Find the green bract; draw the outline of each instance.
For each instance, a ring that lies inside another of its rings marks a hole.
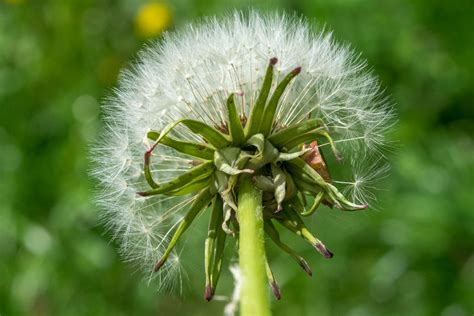
[[[214,294],[221,270],[224,248],[227,234],[235,236],[239,233],[237,188],[242,177],[250,177],[254,185],[262,191],[263,215],[265,231],[278,247],[289,254],[311,277],[312,273],[305,260],[280,240],[280,236],[274,225],[275,222],[307,241],[326,258],[331,258],[332,254],[319,239],[312,235],[303,222],[301,216],[309,216],[317,210],[321,203],[347,211],[366,209],[367,205],[357,205],[347,200],[330,181],[324,160],[315,141],[322,138],[328,141],[335,156],[339,160],[339,154],[322,119],[311,119],[292,126],[282,127],[274,118],[280,99],[288,85],[300,72],[300,66],[285,76],[270,95],[273,78],[273,69],[278,59],[272,58],[269,63],[260,93],[248,119],[239,115],[234,100],[234,94],[230,94],[227,100],[228,119],[222,126],[210,126],[202,122],[188,119],[181,119],[169,125],[162,130],[148,132],[147,137],[154,142],[144,155],[144,173],[151,190],[137,193],[142,196],[151,198],[155,195],[184,195],[194,193],[195,197],[190,208],[177,227],[166,251],[155,266],[153,271],[158,271],[164,264],[179,239],[199,213],[212,204],[207,237],[205,243],[205,273],[206,277],[205,298],[209,301]],[[161,183],[154,180],[150,168],[150,160],[154,149],[159,145],[168,146],[180,152],[195,157],[194,167],[169,182]],[[167,135],[180,123],[202,138],[202,143],[185,142],[171,138]],[[280,299],[280,292],[267,261],[266,263],[268,280],[276,297]],[[319,157],[321,163],[317,166],[309,157]],[[308,196],[314,198],[310,206],[306,203]]]

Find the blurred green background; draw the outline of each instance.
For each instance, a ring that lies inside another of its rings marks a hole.
[[[269,247],[271,261],[283,292],[282,300],[273,304],[275,315],[416,315],[471,316],[474,312],[474,39],[474,1],[299,0],[259,1],[175,0],[159,4],[135,0],[85,0],[57,1],[9,0],[0,2],[0,315],[221,315],[225,300],[208,303],[203,300],[203,218],[189,233],[182,260],[185,270],[181,293],[158,293],[156,284],[144,282],[134,268],[120,261],[116,248],[98,221],[98,212],[91,202],[91,185],[87,175],[87,144],[94,139],[100,125],[100,102],[114,87],[119,69],[127,64],[150,37],[158,37],[161,30],[179,28],[197,17],[253,7],[263,11],[282,10],[303,15],[333,30],[337,39],[350,44],[367,59],[397,107],[400,121],[393,137],[399,143],[393,153],[392,176],[385,181],[378,211],[353,214],[325,210],[317,214],[310,225],[336,254],[332,260],[324,260],[296,238],[290,241],[309,261],[313,268],[313,278],[307,278],[289,257]],[[226,269],[217,294],[229,296],[233,287],[230,273]]]

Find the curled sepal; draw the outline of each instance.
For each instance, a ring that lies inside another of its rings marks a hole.
[[[266,233],[278,247],[291,256],[298,264],[311,278],[312,272],[307,262],[292,249],[281,241],[279,233],[271,221],[272,220],[265,220],[265,231]]]
[[[184,154],[190,155],[194,157],[203,159],[208,160],[212,160],[214,156],[214,150],[206,144],[202,144],[189,142],[179,141],[167,136],[165,136],[161,139],[160,143],[167,146],[172,148]],[[160,137],[160,133],[156,131],[149,131],[147,134],[147,138],[155,141]]]
[[[293,178],[286,170],[282,168],[286,178],[286,191],[284,200],[286,200],[290,199],[296,195],[297,193],[297,187]]]
[[[245,138],[243,129],[241,121],[237,112],[236,106],[234,100],[234,95],[232,92],[227,99],[227,108],[228,112],[229,126],[230,134],[232,139],[233,145],[239,146],[243,143]]]
[[[266,72],[263,84],[256,102],[253,108],[250,116],[246,126],[246,136],[248,137],[253,135],[257,133],[261,123],[266,101],[268,97],[271,88],[273,76],[273,69],[278,60],[275,57],[270,59]]]
[[[282,207],[282,202],[284,201],[286,194],[286,176],[282,169],[273,164],[271,164],[271,170],[274,181],[275,190],[274,195],[275,199],[277,203],[277,212],[281,211]]]
[[[326,258],[332,258],[333,256],[332,252],[328,250],[324,244],[318,239],[314,236],[311,233],[307,228],[302,220],[296,212],[292,209],[289,208],[280,213],[283,215],[280,217],[275,217],[281,225],[307,241],[322,255]]]
[[[265,138],[263,134],[254,134],[256,135],[252,135],[246,142],[245,145],[248,146],[253,146],[257,149],[256,152],[257,153],[255,157],[256,158],[260,157],[263,153],[265,146]]]
[[[219,171],[221,171],[229,175],[237,175],[243,173],[252,173],[255,171],[251,169],[238,169],[237,162],[238,164],[240,154],[242,149],[235,147],[229,147],[219,150],[215,151],[214,156],[214,163]]]
[[[222,225],[222,228],[225,233],[234,237],[237,237],[238,231],[235,226],[235,220],[234,222],[235,216],[235,210],[229,205],[225,202],[223,207],[224,209],[224,217]],[[232,228],[231,227],[231,222],[234,227],[234,229]]]
[[[265,261],[267,278],[273,294],[277,300],[280,300],[281,298],[281,292],[270,266],[268,262],[268,260],[265,255]]]
[[[312,206],[310,207],[311,208],[300,213],[301,216],[309,216],[313,214],[317,209],[321,203],[322,202],[324,195],[324,191],[323,193],[322,191],[318,193],[314,199]]]
[[[198,195],[197,195],[190,208],[186,214],[179,223],[179,224],[174,233],[167,248],[164,253],[160,259],[155,265],[153,269],[154,273],[155,272],[159,271],[166,261],[174,248],[177,242],[185,231],[188,229],[192,222],[202,209],[206,208],[208,204],[211,200],[213,196],[209,191],[209,189],[205,189]]]
[[[335,204],[335,206],[342,210],[347,211],[354,211],[363,210],[368,208],[368,204],[356,204],[349,201],[345,198],[343,194],[339,192],[339,191],[336,187],[331,184],[327,184],[330,190],[329,196],[330,195],[332,199],[337,200],[338,203]]]
[[[253,181],[254,181],[256,186],[260,189],[265,192],[269,192],[271,193],[275,192],[275,185],[274,183],[269,177],[261,175],[259,175],[253,177]]]
[[[214,170],[214,166],[212,162],[208,161],[190,169],[190,170],[180,175],[174,179],[155,188],[151,190],[142,192],[136,193],[141,196],[148,196],[162,194],[170,193],[173,191],[179,190],[181,188],[197,182],[210,176]]]
[[[222,198],[227,206],[231,207],[234,211],[237,211],[237,206],[235,202],[233,191],[238,179],[238,176],[231,176],[227,178],[229,179],[228,180],[226,189],[220,192],[219,193]]]
[[[268,163],[276,161],[279,155],[279,153],[278,149],[271,144],[268,140],[265,140],[263,151],[257,153],[254,157],[249,160],[247,167],[255,170],[259,169]]]
[[[286,88],[292,79],[301,72],[301,67],[297,67],[288,74],[285,77],[277,86],[264,111],[261,124],[259,130],[262,133],[266,136],[270,134],[272,127],[274,118],[279,101]]]
[[[205,243],[205,273],[206,281],[204,298],[208,301],[212,300],[218,281],[221,269],[223,254],[223,250],[225,243],[225,235],[222,229],[223,217],[223,204],[222,200],[219,196],[215,196],[213,203],[213,207],[210,218],[207,237]]]
[[[369,206],[366,204],[358,205],[347,200],[344,196],[336,187],[331,184],[326,182],[322,176],[303,160],[299,158],[288,161],[287,167],[295,177],[297,186],[302,190],[314,193],[318,193],[322,190],[326,193],[324,197],[327,202],[331,205],[334,205],[342,210],[352,211],[365,209]]]
[[[288,153],[280,152],[278,157],[277,160],[278,161],[286,161],[294,159],[302,156],[311,150],[309,148],[305,148],[299,151]]]
[[[310,119],[281,130],[275,133],[268,137],[268,140],[273,143],[276,147],[281,148],[285,147],[290,149],[296,146],[287,146],[292,143],[302,135],[311,131],[318,128],[324,127],[324,124],[321,119]],[[297,144],[300,144],[299,140]]]

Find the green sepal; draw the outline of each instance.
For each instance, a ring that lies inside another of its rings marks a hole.
[[[222,266],[224,255],[224,251],[226,239],[227,234],[224,231],[222,226],[223,222],[222,215],[221,218],[216,229],[217,233],[215,243],[215,253],[212,272],[211,276],[213,295],[217,286],[222,268]],[[223,209],[220,213],[222,214]],[[221,203],[222,206],[222,200]]]
[[[296,195],[290,200],[289,201],[290,206],[299,214],[301,214],[305,212],[306,210],[304,205],[300,199],[298,195]],[[304,197],[304,193],[301,192],[301,193]]]
[[[276,161],[279,155],[279,152],[269,141],[265,140],[263,151],[263,152],[259,153],[249,160],[247,167],[256,170],[260,169],[260,168],[269,163],[272,162]]]
[[[315,237],[311,233],[307,228],[302,220],[299,216],[294,210],[290,208],[286,208],[284,211],[280,212],[281,216],[275,217],[276,220],[283,226],[297,235],[301,237],[308,242],[322,255],[326,258],[332,258],[333,255],[320,240]]]
[[[154,267],[153,271],[156,272],[161,268],[168,258],[175,246],[177,242],[185,231],[187,230],[200,211],[207,207],[213,196],[210,192],[208,188],[200,192],[193,202],[190,208],[186,214],[180,222],[173,235],[167,248],[162,256],[159,260]]]
[[[183,186],[178,189],[176,189],[162,194],[169,196],[181,196],[196,192],[201,190],[209,186],[212,182],[211,177],[205,177],[207,178],[198,179],[194,180]]]
[[[331,184],[326,182],[316,171],[303,160],[297,157],[296,159],[289,161],[287,167],[295,177],[297,186],[298,186],[303,190],[314,193],[318,193],[318,187],[314,187],[311,182],[316,185],[326,193],[325,198],[327,198],[330,203],[335,205],[338,209],[349,211],[354,211],[366,209],[369,206],[366,204],[358,205],[347,200],[344,196],[336,187]]]
[[[271,289],[274,296],[277,300],[280,300],[281,298],[281,292],[279,287],[277,283],[273,273],[267,259],[266,254],[265,256],[265,265],[267,278]]]
[[[329,191],[328,187],[328,183],[323,179],[321,175],[314,170],[310,165],[306,163],[303,159],[299,158],[296,158],[291,160],[287,161],[287,165],[290,170],[294,169],[293,170],[292,172],[297,175],[300,174],[305,174],[314,182],[319,186],[326,191]]]
[[[252,136],[258,132],[262,119],[263,114],[265,107],[266,101],[268,97],[271,88],[273,77],[273,68],[277,61],[277,58],[271,58],[266,71],[266,72],[263,84],[258,97],[253,108],[250,116],[246,126],[245,133],[246,137]]]
[[[324,137],[328,142],[335,158],[339,161],[342,159],[340,154],[335,145],[335,143],[331,137],[330,137],[329,133],[322,128],[318,128],[311,131],[297,136],[293,138],[281,146],[290,149],[297,146],[314,141],[317,137]]]
[[[214,163],[218,170],[223,172],[229,175],[237,175],[243,173],[252,173],[255,171],[251,169],[238,169],[237,163],[241,153],[241,149],[236,147],[228,147],[220,150],[215,151],[214,156]]]
[[[214,149],[205,144],[194,143],[190,142],[179,141],[167,136],[165,136],[161,139],[160,143],[167,146],[172,148],[184,154],[190,155],[194,157],[203,159],[208,160],[212,160],[214,155]],[[160,133],[156,131],[149,131],[147,134],[147,138],[155,141],[159,138]]]
[[[336,207],[344,211],[357,211],[366,209],[369,206],[366,204],[356,204],[349,201],[345,198],[343,194],[339,192],[339,191],[336,187],[331,184],[327,184],[330,190],[329,195],[332,199],[337,201],[338,203],[335,204]]]
[[[300,73],[301,69],[300,67],[297,67],[288,74],[285,77],[277,86],[265,109],[262,117],[262,121],[259,130],[259,132],[264,134],[266,137],[270,134],[272,127],[274,118],[280,98],[288,85],[293,78]]]
[[[245,146],[252,146],[256,148],[257,155],[255,156],[257,157],[260,155],[262,155],[265,147],[265,138],[263,134],[254,134],[246,141]]]
[[[231,141],[223,134],[214,128],[206,124],[195,120],[185,119],[180,122],[187,127],[193,132],[200,135],[208,142],[213,146],[218,149],[226,147],[230,145]]]
[[[188,185],[189,183],[197,181],[209,177],[215,169],[214,165],[212,161],[207,161],[197,166],[192,168],[186,172],[180,175],[174,179],[159,186],[151,190],[143,192],[139,192],[136,194],[143,196],[148,196],[161,194],[165,194],[179,189],[184,186]]]
[[[223,248],[224,244],[222,241],[222,235],[224,235],[222,230],[223,214],[223,206],[222,199],[218,196],[216,196],[213,201],[213,206],[209,222],[207,237],[205,241],[205,276],[206,282],[205,299],[209,301],[212,299],[219,276],[221,268],[223,253]]]
[[[309,216],[313,214],[317,209],[321,203],[323,199],[324,195],[324,192],[319,192],[314,199],[314,201],[310,209],[303,212],[299,212],[301,216]]]
[[[326,138],[326,139],[330,145],[332,151],[337,161],[340,161],[342,158],[339,152],[336,147],[334,142],[332,138],[327,131],[323,130],[315,130],[315,133]]]
[[[284,201],[286,194],[286,178],[285,174],[282,170],[282,169],[273,164],[271,164],[271,170],[274,181],[275,189],[274,196],[277,203],[277,212],[281,210],[282,208],[282,202]]]
[[[236,107],[234,100],[234,95],[235,94],[231,93],[227,100],[227,105],[229,124],[229,129],[232,140],[233,146],[239,146],[243,143],[245,139],[244,132]]]
[[[234,222],[233,221],[235,217],[235,210],[226,202],[224,202],[224,207],[223,205],[224,211],[224,217],[222,225],[222,228],[225,233],[234,237],[237,237],[238,230],[233,230],[230,226],[230,224]]]
[[[284,161],[287,161],[300,157],[312,149],[308,148],[295,152],[288,153],[282,152],[280,152],[278,158],[275,160],[280,162]]]
[[[294,180],[294,182],[299,191],[304,192],[308,192],[313,194],[317,194],[321,191],[321,187],[315,183],[312,179],[308,177],[304,174],[298,174],[293,171],[295,170],[291,168],[287,168],[290,170]]]
[[[268,137],[268,140],[273,143],[276,147],[281,148],[286,147],[289,149],[293,148],[287,145],[288,143],[304,134],[321,127],[324,127],[324,124],[321,119],[309,119],[311,120],[304,121],[287,128],[281,130],[275,133]]]
[[[267,177],[268,176],[259,175],[252,178],[254,179],[255,184],[258,188],[265,192],[271,192],[271,193],[275,192],[275,185],[272,180]]]
[[[214,128],[202,122],[194,120],[188,119],[180,119],[168,125],[162,130],[153,147],[160,143],[162,138],[166,136],[173,129],[180,124],[184,125],[193,132],[197,134],[202,136],[205,141],[206,141],[216,148],[222,148],[227,146],[230,144],[230,140],[223,134]]]
[[[297,188],[294,180],[292,175],[283,168],[282,169],[283,173],[284,172],[286,179],[286,189],[285,200],[291,199],[293,197],[297,194]]]
[[[220,193],[226,190],[227,188],[229,177],[229,176],[225,174],[225,173],[218,170],[217,169],[214,173],[214,177],[213,178],[216,191]]]
[[[308,275],[312,277],[312,272],[308,264],[304,258],[300,256],[291,248],[287,245],[281,241],[279,232],[277,230],[270,219],[265,220],[265,224],[264,228],[266,233],[278,247],[291,256]]]

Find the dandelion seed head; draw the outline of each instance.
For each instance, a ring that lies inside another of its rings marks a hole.
[[[230,93],[236,93],[235,101],[240,113],[248,117],[260,91],[269,58],[277,57],[272,91],[285,74],[299,66],[302,70],[297,79],[292,81],[282,96],[276,114],[277,126],[290,126],[311,118],[321,118],[327,126],[345,161],[344,167],[349,170],[347,178],[335,179],[334,183],[343,187],[359,203],[369,203],[375,199],[374,190],[376,183],[388,169],[385,162],[386,133],[391,126],[394,116],[389,103],[381,95],[378,81],[368,70],[365,62],[347,46],[337,43],[330,32],[315,32],[304,19],[281,14],[260,15],[254,12],[245,14],[238,12],[221,19],[210,18],[173,33],[166,33],[161,41],[150,44],[141,51],[133,65],[120,73],[118,86],[103,105],[105,127],[99,139],[92,149],[94,168],[91,172],[100,185],[97,195],[97,204],[103,209],[102,220],[121,246],[121,253],[125,259],[135,263],[147,272],[164,250],[164,245],[176,223],[193,200],[194,194],[180,197],[159,195],[147,201],[135,193],[148,188],[143,172],[143,152],[150,148],[151,142],[145,137],[150,130],[160,130],[179,118],[191,118],[213,126],[219,125],[227,117],[226,100]],[[190,168],[190,157],[166,146],[158,146],[154,151],[150,168],[154,178],[165,183]],[[178,140],[200,142],[201,138],[182,126],[178,126],[168,134]],[[175,253],[165,266],[167,272],[180,275],[179,253]],[[161,271],[157,277],[162,283],[169,283],[170,275]]]

